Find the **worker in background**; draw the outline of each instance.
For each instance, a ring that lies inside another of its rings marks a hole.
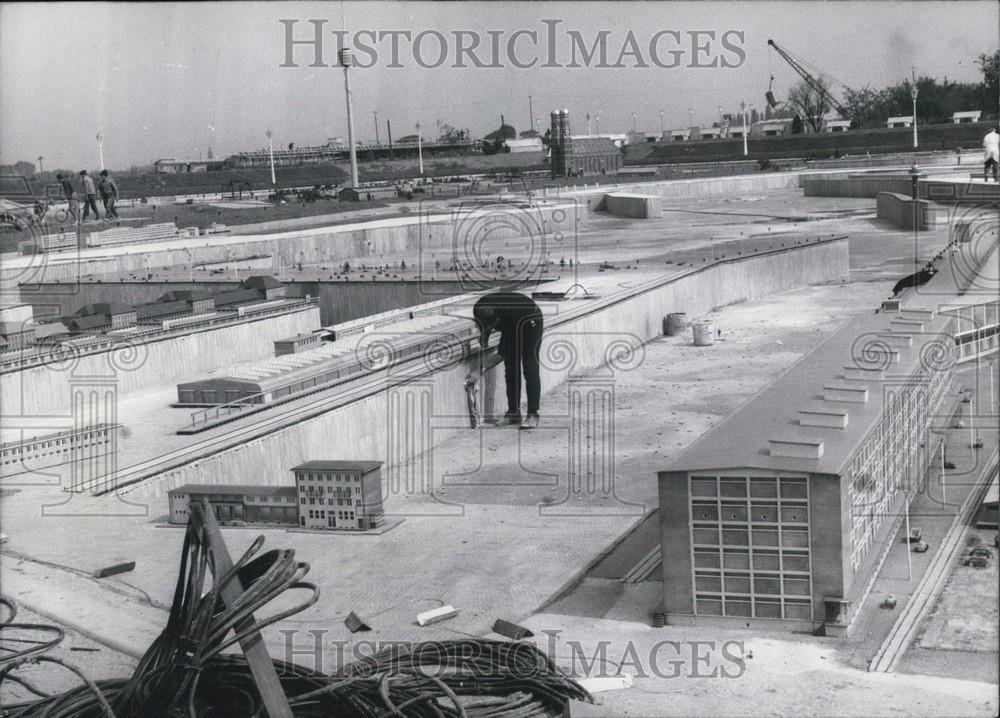
[[[118,190],[117,185],[114,179],[110,177],[108,169],[105,169],[100,172],[100,178],[98,187],[105,210],[105,219],[118,218],[119,216],[116,209],[116,203],[118,196]]]
[[[993,176],[995,182],[1000,182],[1000,177],[998,177],[998,166],[1000,166],[1000,136],[995,126],[984,138],[983,143],[985,159],[984,170],[984,181],[988,181],[988,174],[991,167]]]
[[[522,294],[510,292],[497,292],[481,297],[474,306],[473,314],[480,332],[480,345],[485,348],[493,331],[500,331],[498,354],[504,364],[508,408],[503,423],[510,424],[520,424],[521,429],[532,429],[538,426],[540,394],[539,356],[543,328],[543,318],[540,308],[532,299]],[[527,411],[523,421],[520,413],[522,369],[527,396]]]
[[[83,184],[84,204],[83,218],[84,222],[88,219],[90,210],[92,209],[96,220],[100,218],[96,204],[97,192],[96,186],[93,178],[88,174],[86,170],[81,170],[79,173]]]
[[[63,197],[67,200],[68,206],[68,214],[74,223],[79,222],[79,203],[73,186],[68,177],[58,173],[56,178],[60,185]]]

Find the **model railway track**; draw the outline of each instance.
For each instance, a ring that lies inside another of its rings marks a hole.
[[[896,670],[903,656],[913,641],[926,613],[932,609],[950,574],[950,570],[961,553],[964,529],[969,523],[989,487],[989,481],[980,481],[965,499],[950,528],[946,538],[884,642],[870,662],[868,670],[872,672],[891,672]],[[991,476],[997,471],[997,449],[986,464],[989,468],[984,475]]]

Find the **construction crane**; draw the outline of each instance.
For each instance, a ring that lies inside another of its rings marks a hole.
[[[816,77],[803,66],[810,64],[801,58],[797,58],[776,44],[773,40],[769,38],[768,45],[773,49],[796,71],[810,87],[828,102],[844,119],[851,119],[847,110],[843,106]],[[812,65],[814,72],[822,77],[836,84],[847,86]],[[768,103],[773,109],[777,104],[770,84],[765,96]],[[774,76],[772,74],[770,80],[773,85]]]

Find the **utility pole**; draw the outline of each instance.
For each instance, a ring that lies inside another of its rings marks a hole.
[[[103,152],[103,144],[102,133],[97,133],[96,137],[98,145],[99,155],[100,168],[101,170],[105,169],[104,159]]]
[[[44,172],[43,163],[43,156],[38,156],[37,159],[39,163],[39,173],[43,173]]]
[[[276,185],[276,180],[274,160],[273,151],[272,132],[269,127],[266,131],[266,136],[268,140],[271,176],[272,187]]]
[[[918,94],[915,78],[915,67],[911,67],[911,77],[912,81],[911,96],[913,105],[913,120],[912,124],[913,128],[913,148],[918,149],[917,111],[917,107],[916,105]]]
[[[380,145],[379,130],[378,118],[377,114],[377,110],[373,110],[374,117],[374,121],[376,136],[376,145]]]
[[[357,188],[359,184],[358,177],[357,155],[354,137],[353,116],[353,100],[350,83],[349,69],[352,62],[352,51],[348,48],[340,48],[339,53],[339,63],[344,69],[347,118],[349,150],[351,173],[351,187]]]
[[[532,102],[532,96],[530,95],[528,96],[529,110],[529,128],[534,128],[534,122]]]

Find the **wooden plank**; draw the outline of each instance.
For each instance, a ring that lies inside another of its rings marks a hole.
[[[293,718],[293,714],[279,680],[271,658],[259,632],[255,631],[240,641],[240,645],[246,657],[269,718]],[[221,576],[229,572],[233,564],[210,504],[203,496],[202,503],[204,508],[206,532],[213,557],[215,569]],[[241,595],[243,587],[237,576],[222,588],[221,597],[228,607]],[[235,626],[235,632],[241,632],[255,624],[252,614]]]

